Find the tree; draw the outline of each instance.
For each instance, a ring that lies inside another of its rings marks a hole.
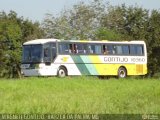
[[[154,9],[151,13],[150,17],[148,21],[148,25],[146,30],[147,32],[146,36],[148,47],[148,54],[149,62],[148,66],[150,75],[153,76],[154,76],[155,73],[160,72],[160,51],[159,53],[160,47],[160,20],[159,22],[160,16],[160,11],[155,10]]]
[[[14,74],[17,69],[17,74],[21,75],[20,74],[20,68],[16,65],[18,64],[18,60],[20,60],[20,54],[21,56],[20,47],[21,46],[20,42],[19,42],[22,37],[22,33],[20,27],[17,23],[16,17],[16,13],[12,11],[7,16],[4,14],[3,13],[4,17],[5,18],[1,18],[0,21],[0,33],[2,33],[0,37],[1,39],[0,38],[2,45],[1,47],[2,55],[1,57],[3,61],[3,67],[1,67],[1,76],[5,76],[3,75],[10,77],[14,77]]]
[[[96,39],[95,32],[99,27],[100,29],[100,23],[99,18],[100,20],[105,10],[105,6],[101,3],[103,3],[103,0],[94,0],[94,2],[92,2],[89,4],[88,5],[83,2],[81,2],[76,5],[74,5],[72,9],[62,11],[60,16],[59,17],[55,17],[48,13],[43,23],[43,27],[45,31],[46,35],[46,37],[50,37],[62,39]]]
[[[99,28],[95,33],[95,35],[96,39],[103,40],[117,41],[119,41],[124,40],[125,36],[124,35],[119,33],[114,30],[112,30],[105,28]]]
[[[108,8],[108,12],[106,12],[106,14],[101,21],[102,26],[108,29],[117,31],[117,32],[125,35],[125,38],[123,38],[129,40],[138,39],[142,39],[144,40],[145,38],[147,26],[147,23],[149,16],[148,10],[135,6],[137,7],[129,6],[131,7],[126,7],[125,4],[120,5],[122,6],[111,6]]]
[[[10,11],[9,15],[4,12],[1,12],[0,15],[0,62],[0,77],[10,77],[8,78],[16,77],[21,77],[20,66],[22,51],[22,43],[28,40],[42,37],[43,33],[38,24],[37,23],[33,23],[28,20],[25,20],[21,17],[17,17],[17,15],[14,11]]]

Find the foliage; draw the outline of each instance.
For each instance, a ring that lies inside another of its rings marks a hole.
[[[160,72],[160,66],[159,68],[160,64],[160,20],[159,22],[160,16],[160,11],[154,10],[151,13],[151,15],[148,21],[148,25],[146,37],[146,41],[148,45],[148,51],[149,65],[148,63],[149,68],[150,72],[149,70],[151,76],[154,76],[155,73]]]
[[[115,41],[125,40],[125,36],[113,30],[108,29],[104,28],[102,28],[98,29],[95,33],[96,39],[102,40],[106,40]]]
[[[43,27],[46,32],[46,37],[50,37],[62,39],[95,39],[95,37],[94,33],[100,26],[100,22],[99,20],[102,16],[102,14],[105,8],[102,3],[101,0],[94,0],[96,1],[92,2],[88,5],[83,2],[78,3],[80,4],[74,5],[72,9],[62,11],[62,12],[59,17],[55,17],[51,15],[53,14],[47,14],[47,15],[43,23]]]
[[[102,22],[103,26],[104,26],[112,30],[113,29],[122,34],[127,35],[125,36],[130,36],[130,39],[143,39],[145,38],[145,34],[144,34],[146,27],[147,29],[146,24],[147,24],[146,22],[148,19],[148,11],[145,9],[144,9],[137,7],[126,7],[125,4],[120,5],[122,6],[110,6],[108,10],[108,11],[104,17],[101,22]]]
[[[36,38],[41,38],[43,34],[42,30],[40,28],[38,23],[32,23],[31,21],[27,20],[25,20],[21,17],[17,17],[17,15],[14,11],[10,11],[9,15],[4,12],[0,12],[0,77],[16,77],[21,76],[20,69],[20,64],[22,52],[22,43],[28,40]]]
[[[134,79],[116,80],[118,79],[100,80],[95,77],[74,77],[58,78],[54,77],[50,78],[38,78],[25,78],[20,80],[14,79],[10,80],[0,79],[0,93],[1,97],[0,102],[0,113],[29,114],[38,114],[63,113],[82,114],[80,113],[87,114],[156,114],[160,113],[160,95],[159,97],[160,91],[160,85],[159,80],[153,79]]]

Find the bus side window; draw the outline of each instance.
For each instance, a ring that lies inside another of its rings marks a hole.
[[[49,55],[49,54],[48,50],[49,52],[48,48],[45,48],[44,51],[44,57],[48,57]]]
[[[65,43],[60,43],[59,46],[59,53],[62,54],[67,54],[71,53],[69,46],[69,44]]]
[[[123,46],[119,45],[114,46],[116,47],[116,54],[121,55],[122,55],[122,47]]]
[[[115,49],[114,51],[113,45],[109,44],[106,44],[105,47],[108,55],[116,54],[115,53]]]
[[[69,44],[69,53],[75,54],[76,52],[77,54],[77,45],[75,44]]]
[[[101,45],[95,45],[95,54],[102,54],[102,50]]]
[[[52,62],[54,60],[57,54],[56,46],[55,42],[54,44],[51,44],[52,52]]]
[[[80,53],[78,54],[82,53],[83,54],[84,53],[83,44],[77,44],[77,53]]]
[[[88,53],[93,54],[93,51],[91,45],[88,45]]]
[[[73,44],[73,53],[77,53],[77,45],[75,44]]]
[[[80,54],[85,54],[86,53],[86,49],[85,44],[79,44],[75,45],[77,46],[77,53]]]
[[[88,47],[89,51],[89,53],[94,54],[102,54],[102,50],[101,45],[91,44],[93,45],[89,45]]]
[[[144,55],[143,45],[130,45],[130,54],[133,55],[140,55],[138,56]]]
[[[134,45],[130,45],[130,54],[132,55],[136,55],[136,46]]]
[[[129,55],[129,46],[127,45],[122,45],[123,56],[124,55]]]
[[[88,50],[87,44],[84,44],[83,46],[84,50],[84,54],[86,54]]]
[[[107,50],[107,46],[105,45],[103,45],[102,49],[103,47],[103,54],[106,54],[104,55],[108,54]]]
[[[137,55],[144,55],[143,48],[143,46],[141,45],[137,45]]]
[[[51,62],[51,51],[49,43],[48,45],[47,43],[44,47],[44,56],[43,54],[44,58],[44,62]]]
[[[72,44],[69,44],[69,53],[73,53],[74,49],[73,50]]]

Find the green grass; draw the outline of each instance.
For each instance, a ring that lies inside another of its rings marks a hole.
[[[160,81],[155,79],[124,79],[126,80],[117,79],[101,80],[96,77],[76,77],[56,78],[58,77],[40,78],[34,78],[12,79],[9,80],[5,79],[0,79],[0,113],[61,113],[84,113],[91,114],[89,113],[99,114],[103,114],[107,113],[112,114],[124,114],[122,113],[131,114],[131,113],[138,114],[156,114],[160,113]]]

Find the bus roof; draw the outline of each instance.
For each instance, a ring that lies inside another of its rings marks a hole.
[[[55,41],[64,42],[73,42],[77,43],[75,42],[88,43],[116,43],[123,44],[121,43],[128,44],[145,44],[145,42],[141,40],[127,41],[110,41],[106,40],[96,41],[82,40],[66,40],[52,39],[37,39],[29,41],[28,41],[23,44],[24,45],[39,44],[44,44],[48,42],[57,42]]]
[[[24,43],[23,45],[37,44],[43,44],[48,42],[52,42],[59,41],[58,39],[34,39],[36,40],[31,40]]]

